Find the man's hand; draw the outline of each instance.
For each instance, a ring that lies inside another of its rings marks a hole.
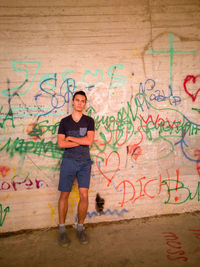
[[[67,137],[66,138],[64,134],[58,134],[57,139],[57,143],[59,148],[70,148],[79,146],[79,144],[72,141],[70,141],[70,137],[69,136]]]

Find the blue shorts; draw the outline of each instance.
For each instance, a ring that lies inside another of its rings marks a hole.
[[[91,167],[92,161],[79,162],[72,159],[67,158],[63,158],[62,161],[60,171],[60,177],[59,181],[58,190],[62,192],[71,192],[72,187],[75,177],[77,177],[78,183],[78,187],[81,188],[89,188],[90,183]]]

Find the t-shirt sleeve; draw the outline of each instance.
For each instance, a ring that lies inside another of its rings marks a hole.
[[[88,128],[87,130],[90,131],[94,131],[95,129],[94,124],[95,126],[94,119],[90,117]]]
[[[60,122],[58,130],[58,134],[65,134],[64,125],[63,120],[63,118]]]

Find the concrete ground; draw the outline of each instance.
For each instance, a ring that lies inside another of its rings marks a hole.
[[[59,266],[80,267],[84,266],[91,267],[101,267],[136,266],[134,267],[146,266],[150,267],[155,266],[163,267],[168,266],[190,266],[195,267],[200,266],[200,212],[166,216],[130,220],[115,223],[91,225],[86,225],[86,231],[89,237],[89,244],[85,245],[80,244],[76,237],[75,229],[71,227],[67,228],[68,235],[71,241],[70,247],[66,248],[60,247],[57,242],[57,229],[30,231],[18,234],[7,236],[1,235],[0,242],[0,267],[7,267],[25,267],[39,266],[48,267]]]

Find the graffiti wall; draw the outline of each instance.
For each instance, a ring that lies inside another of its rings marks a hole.
[[[0,4],[0,45],[1,49],[0,96],[0,232],[8,232],[21,230],[53,227],[58,224],[58,214],[57,205],[59,194],[57,190],[60,166],[63,152],[57,145],[57,132],[60,120],[72,112],[71,100],[74,92],[81,89],[85,91],[88,97],[87,107],[85,113],[93,117],[95,121],[95,140],[90,150],[93,162],[89,198],[90,203],[85,223],[94,223],[168,214],[199,211],[200,200],[200,31],[198,27],[200,6],[198,0],[157,1],[153,0],[93,1],[89,0],[75,1],[26,1],[2,0]],[[74,224],[77,219],[78,187],[75,179],[69,202],[69,209],[66,224]]]

